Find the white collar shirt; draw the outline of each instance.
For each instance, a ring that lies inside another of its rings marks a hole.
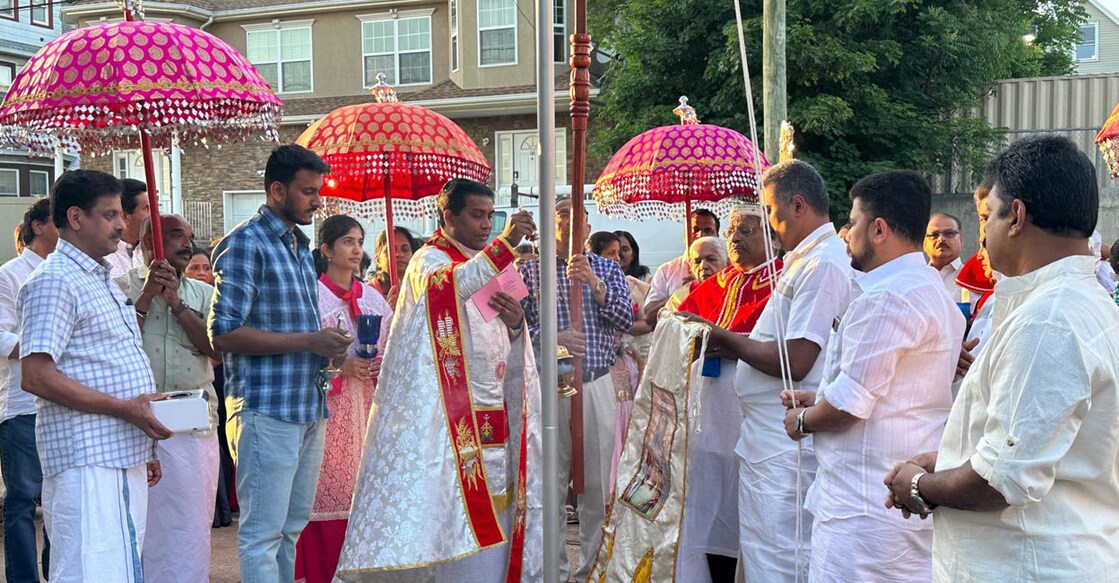
[[[111,269],[110,277],[115,279],[127,275],[128,272],[137,267],[146,268],[142,250],[139,246],[134,246],[121,239],[118,243],[118,247],[117,251],[103,258],[109,265]]]
[[[816,397],[859,419],[852,426],[840,431],[813,434],[818,470],[815,479],[806,496],[806,506],[818,521],[870,516],[892,526],[914,530],[932,528],[927,521],[904,520],[896,510],[887,510],[882,503],[885,492],[882,479],[894,464],[921,453],[936,450],[952,403],[951,385],[965,328],[964,316],[945,291],[936,271],[928,267],[919,251],[896,258],[856,279],[857,292],[828,348],[824,379]]]
[[[19,320],[17,316],[17,302],[19,290],[30,275],[44,260],[29,248],[25,248],[21,254],[0,266],[0,421],[4,421],[20,415],[36,414],[35,397],[21,389],[21,371],[18,359],[8,359],[19,340]]]
[[[661,265],[656,271],[650,284],[650,289],[645,301],[646,306],[669,299],[675,291],[681,287],[685,278],[691,274],[686,256],[680,256]]]
[[[943,507],[936,509],[933,559],[935,581],[985,581],[1073,582],[1114,580],[1119,569],[1119,428],[1119,309],[1095,280],[1095,259],[1088,256],[1066,257],[1025,275],[999,280],[993,298],[993,331],[966,376],[947,423],[938,456],[937,471],[960,467],[966,462],[1008,501],[1009,507],[999,512],[974,512]]]
[[[821,347],[820,355],[805,378],[796,385],[798,389],[815,391],[820,383],[827,346],[834,323],[847,309],[851,295],[851,281],[854,274],[844,242],[829,222],[811,233],[785,256],[783,270],[775,289],[749,336],[759,341],[772,342],[777,340],[779,327],[783,327],[786,340],[805,339]],[[796,448],[796,444],[787,438],[784,428],[784,408],[781,403],[782,378],[765,374],[743,362],[739,362],[734,385],[743,411],[743,424],[735,452],[748,461],[757,462]]]

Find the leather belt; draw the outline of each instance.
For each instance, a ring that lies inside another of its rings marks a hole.
[[[592,382],[604,376],[609,373],[609,369],[605,367],[597,368],[584,371],[583,377],[583,381],[587,383]]]

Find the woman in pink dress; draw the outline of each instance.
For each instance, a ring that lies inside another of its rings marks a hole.
[[[345,535],[356,478],[359,468],[367,421],[380,369],[381,356],[366,360],[356,355],[356,337],[346,359],[339,367],[341,373],[329,384],[326,401],[329,413],[322,466],[310,520],[297,543],[295,572],[297,581],[328,583],[334,576]],[[319,235],[320,248],[315,252],[319,281],[319,305],[322,325],[342,328],[355,336],[357,315],[382,315],[381,334],[378,343],[378,354],[382,354],[392,316],[392,310],[381,294],[355,277],[363,255],[364,232],[359,223],[350,216],[337,215],[324,220]]]

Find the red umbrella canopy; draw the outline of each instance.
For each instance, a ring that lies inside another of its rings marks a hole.
[[[397,102],[356,104],[334,110],[305,130],[296,142],[319,154],[332,167],[321,193],[331,198],[323,204],[327,213],[344,212],[365,218],[383,218],[386,193],[393,199],[392,212],[411,218],[435,215],[436,209],[435,195],[451,178],[467,178],[483,182],[488,181],[491,169],[481,151],[461,128],[444,116],[420,106]]]
[[[1099,148],[1108,166],[1112,177],[1119,178],[1119,104],[1111,113],[1095,139],[1095,143]]]
[[[280,101],[251,64],[227,43],[197,28],[171,23],[129,21],[94,25],[73,30],[49,42],[32,57],[14,81],[0,108],[0,122],[6,142],[25,146],[36,152],[53,152],[57,142],[95,153],[139,146],[138,130],[146,131],[155,147],[168,147],[176,134],[181,142],[242,138],[255,133],[276,141],[276,125],[283,109]]]
[[[592,193],[599,209],[605,213],[635,220],[651,218],[683,219],[686,207],[706,208],[725,216],[734,206],[757,201],[757,173],[770,165],[765,158],[746,137],[731,129],[709,124],[687,123],[653,128],[633,138],[614,154],[596,183]]]

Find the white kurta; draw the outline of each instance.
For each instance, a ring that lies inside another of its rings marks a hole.
[[[343,581],[504,581],[511,529],[504,529],[506,543],[480,551],[467,518],[435,367],[427,309],[427,275],[452,262],[445,252],[427,245],[414,255],[402,280],[402,288],[386,348],[345,541],[337,574]],[[528,410],[528,468],[525,560],[522,581],[536,581],[542,577],[541,520],[539,405],[540,391],[531,349],[525,350],[522,336],[510,345],[506,328],[498,318],[486,324],[469,297],[498,274],[487,258],[478,255],[455,268],[465,350],[474,408],[499,406],[503,401],[508,407],[509,437],[505,447],[485,447],[482,455],[489,493],[495,498],[514,493],[519,459],[522,396],[527,382]],[[513,507],[497,505],[498,516],[506,526]],[[470,565],[478,565],[469,576],[460,572]],[[469,557],[463,565],[439,567]]]
[[[927,266],[921,254],[915,251],[897,258],[861,276],[856,282],[860,294],[853,300],[829,346],[824,378],[816,398],[859,419],[844,430],[814,433],[818,471],[804,503],[813,516],[814,546],[810,569],[810,582],[886,581],[922,582],[931,580],[931,521],[905,520],[899,512],[885,508],[883,478],[895,464],[936,448],[952,403],[951,385],[964,333],[964,317],[946,291],[936,271]]]
[[[1119,571],[1119,431],[1119,308],[1094,279],[1095,258],[1074,255],[1023,276],[1003,279],[996,286],[992,334],[968,373],[947,422],[937,461],[937,471],[959,467],[969,460],[975,471],[1004,496],[1010,507],[1000,512],[972,512],[941,507],[935,511],[934,572],[936,582],[1063,582],[1114,581]]]

